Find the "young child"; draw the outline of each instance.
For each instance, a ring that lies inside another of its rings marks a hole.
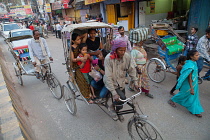
[[[177,75],[177,81],[178,79],[180,75],[181,70],[183,66],[184,65],[187,58],[186,56],[180,56],[178,62],[178,64],[176,68],[177,72],[175,72],[173,73]],[[176,81],[176,84],[175,85],[170,92],[171,95],[175,95],[175,93],[174,93],[177,83]]]
[[[89,74],[89,73],[91,70],[91,61],[92,59],[88,53],[87,55],[87,45],[85,43],[81,43],[78,47],[79,47],[79,54],[77,58],[82,58],[86,59],[86,62],[82,61],[78,61],[77,63],[80,67],[80,71],[84,74],[83,75],[85,78],[87,82],[90,86],[90,87],[92,94],[92,96],[90,93],[90,97],[93,99],[96,98],[95,93],[94,95],[94,90],[92,86],[90,84],[92,80],[92,78]]]

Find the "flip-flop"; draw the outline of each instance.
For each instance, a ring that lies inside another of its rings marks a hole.
[[[201,118],[203,116],[200,114],[194,114],[196,117]]]
[[[129,91],[133,91],[135,90],[129,87],[128,88]]]
[[[170,100],[168,102],[169,106],[170,105],[175,108],[176,108],[176,104]]]
[[[145,97],[146,96],[150,98],[154,98],[154,96],[153,95],[149,93],[145,93]]]

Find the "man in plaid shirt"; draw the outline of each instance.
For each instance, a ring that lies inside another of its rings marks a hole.
[[[203,36],[199,39],[196,49],[199,53],[200,55],[199,60],[197,60],[198,69],[198,73],[200,73],[200,71],[201,71],[203,67],[203,63],[204,59],[208,61],[209,62],[210,62],[210,58],[208,52],[208,51],[210,48],[210,28],[207,28],[206,31],[206,35]]]

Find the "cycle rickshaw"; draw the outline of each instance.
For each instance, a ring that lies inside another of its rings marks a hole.
[[[177,66],[179,56],[183,55],[184,50],[185,48],[185,44],[182,42],[185,42],[184,38],[183,38],[178,34],[174,32],[171,26],[165,23],[156,23],[158,24],[153,24],[151,27],[151,34],[154,38],[157,44],[159,45],[157,49],[158,55],[158,57],[156,58],[151,58],[147,66],[148,75],[150,79],[154,82],[159,83],[165,80],[166,74],[166,72],[176,72],[176,64]],[[158,34],[157,36],[158,30],[160,34],[164,34],[166,31],[164,30],[168,30],[171,34],[172,35],[168,35],[161,38],[159,35]]]
[[[13,64],[16,76],[17,76],[19,84],[23,86],[23,81],[22,76],[24,75],[31,76],[35,76],[35,72],[34,67],[30,59],[28,47],[28,42],[32,37],[31,35],[27,35],[25,36],[21,36],[9,38],[6,40],[9,46],[9,50],[12,54],[16,61]],[[53,62],[49,62],[45,64],[41,64],[41,76],[40,80],[44,83],[46,81],[50,90],[55,98],[60,99],[62,98],[61,85],[59,81],[56,77],[55,74],[52,73],[50,63],[52,63]]]
[[[77,110],[76,103],[75,99],[82,100],[88,105],[90,104],[88,102],[81,92],[78,83],[77,85],[75,74],[76,68],[73,68],[71,57],[71,54],[72,50],[68,46],[69,41],[66,37],[66,33],[70,33],[70,45],[72,41],[72,35],[76,29],[78,31],[82,31],[81,32],[88,29],[95,29],[99,31],[98,33],[98,37],[100,37],[105,49],[110,50],[111,48],[110,42],[112,39],[113,35],[113,31],[112,26],[109,25],[104,23],[98,22],[92,22],[88,23],[72,24],[63,28],[62,33],[63,48],[64,50],[65,63],[62,64],[66,65],[66,68],[69,75],[69,80],[65,83],[67,84],[62,86],[62,93],[64,97],[64,101],[66,105],[68,110],[72,115],[76,115]],[[135,102],[134,104],[134,99],[142,93],[140,92],[136,94],[135,94],[129,98],[120,101],[124,102],[121,106],[127,105],[131,108],[126,110],[116,112],[118,118],[114,119],[110,114],[108,110],[109,104],[110,106],[113,102],[112,93],[108,94],[105,101],[97,104],[100,108],[114,120],[118,121],[116,120],[123,121],[119,116],[121,115],[133,113],[133,117],[129,120],[127,127],[128,127],[128,132],[132,139],[138,139],[147,140],[145,139],[153,140],[151,139],[158,140],[162,140],[163,138],[160,132],[157,128],[157,127],[147,120],[147,116],[143,115],[141,115],[137,112],[137,108]],[[103,37],[105,33],[106,37]]]

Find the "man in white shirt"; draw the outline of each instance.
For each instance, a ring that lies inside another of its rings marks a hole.
[[[121,39],[126,41],[127,43],[127,48],[126,48],[128,53],[129,52],[132,50],[131,44],[129,40],[127,35],[125,35],[124,27],[123,26],[119,26],[118,29],[118,31],[120,35],[117,36],[116,39],[121,38]]]
[[[56,29],[58,34],[58,36],[61,40],[61,32],[62,28],[60,24],[61,23],[57,23],[56,25]]]
[[[40,37],[40,34],[38,30],[34,30],[33,32],[33,36],[34,36],[28,43],[29,53],[32,63],[33,64],[35,68],[37,80],[38,79],[40,78],[40,71],[41,73],[40,65],[43,64],[47,63],[49,60],[52,61],[53,61],[53,58],[51,56],[47,43],[45,39]]]

